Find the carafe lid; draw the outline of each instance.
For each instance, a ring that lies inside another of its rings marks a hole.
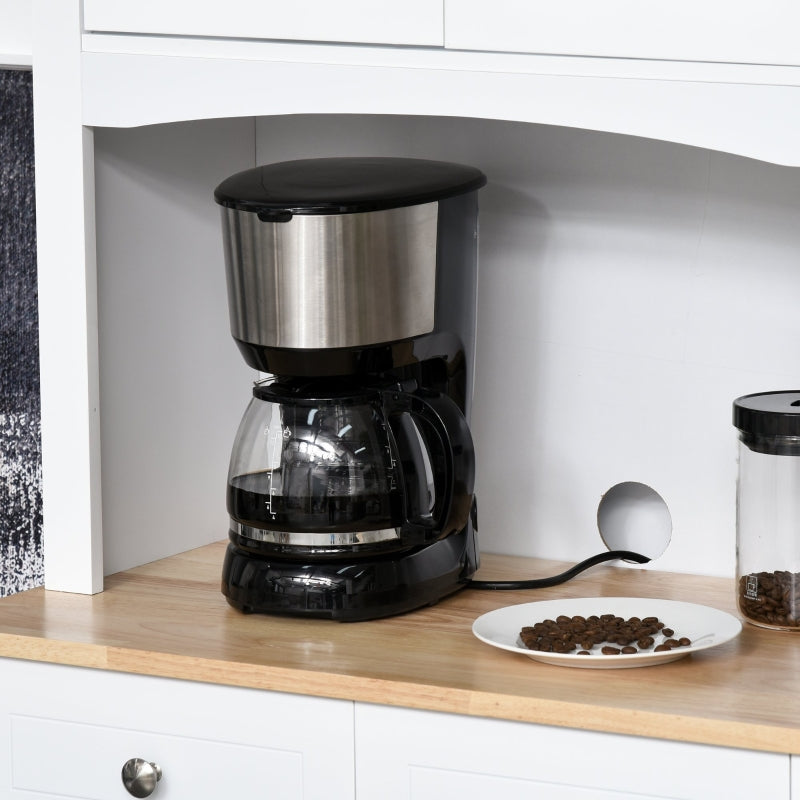
[[[256,382],[253,387],[253,397],[270,402],[315,406],[343,404],[347,405],[363,403],[375,398],[382,388],[387,387],[365,381],[358,382],[344,377],[308,378],[282,377]]]
[[[338,157],[297,160],[268,164],[236,173],[219,184],[214,193],[216,202],[224,207],[256,213],[265,221],[288,221],[294,214],[313,215],[359,213],[423,204],[474,191],[485,185],[486,177],[478,168],[454,163],[419,159],[378,157]]]

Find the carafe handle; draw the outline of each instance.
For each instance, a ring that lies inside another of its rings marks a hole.
[[[430,526],[437,539],[443,538],[464,528],[469,519],[473,501],[475,470],[474,444],[466,419],[457,404],[447,396],[430,390],[418,389],[412,393],[398,391],[386,392],[384,398],[385,407],[389,414],[406,412],[423,422],[421,431],[428,447],[437,500]],[[432,431],[435,435],[424,435]]]

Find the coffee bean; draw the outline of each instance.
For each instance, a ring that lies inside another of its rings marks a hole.
[[[741,576],[739,583],[739,593],[738,602],[739,608],[745,618],[755,623],[788,628],[800,628],[800,573],[779,570],[774,572],[761,572]]]
[[[656,641],[654,637],[661,631],[664,638],[652,652],[666,652],[676,647],[688,646],[692,643],[687,637],[673,638],[674,631],[655,617],[640,618],[635,616],[626,620],[614,613],[586,617],[559,615],[556,620],[547,619],[521,628],[519,636],[522,643],[528,649],[541,652],[591,654],[595,647],[600,646],[599,652],[606,655],[633,654],[652,648]]]

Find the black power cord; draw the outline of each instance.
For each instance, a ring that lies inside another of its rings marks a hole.
[[[484,590],[512,590],[546,588],[566,582],[588,568],[610,560],[626,560],[641,564],[647,563],[652,559],[641,554],[623,550],[614,550],[598,554],[582,561],[565,571],[557,575],[545,578],[516,581],[482,581],[470,580],[466,585],[467,587]]]

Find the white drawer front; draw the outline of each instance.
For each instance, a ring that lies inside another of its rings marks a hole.
[[[305,0],[301,3],[254,0],[229,0],[224,3],[198,3],[185,0],[84,0],[84,27],[86,31],[228,38],[265,39],[443,46],[443,0],[406,0],[402,3],[377,3],[372,0]]]
[[[790,780],[790,756],[496,720],[356,704],[357,796],[385,800],[438,800],[445,797],[457,797],[461,800],[514,800],[538,797],[560,800],[608,800],[625,797],[645,799],[722,800],[788,796]]]
[[[296,751],[255,747],[209,740],[164,735],[150,731],[136,731],[14,715],[11,719],[11,759],[14,791],[26,791],[84,800],[110,800],[130,797],[121,780],[122,765],[132,757],[144,758],[159,765],[164,773],[152,797],[160,800],[207,797],[220,798],[268,789],[272,797],[303,798],[303,753]]]
[[[793,0],[763,0],[757,4],[744,0],[677,0],[662,4],[645,3],[640,0],[565,0],[547,2],[524,0],[498,0],[488,3],[477,0],[446,0],[446,46],[450,48],[563,55],[794,65],[800,64],[800,6]]]
[[[83,800],[125,800],[130,797],[122,782],[121,769],[128,759],[140,758],[159,765],[163,776],[152,796],[156,800],[201,800],[231,797],[278,797],[290,800],[352,800],[354,793],[354,745],[353,706],[351,702],[76,668],[0,659],[0,754],[0,794],[0,798],[79,798]]]

